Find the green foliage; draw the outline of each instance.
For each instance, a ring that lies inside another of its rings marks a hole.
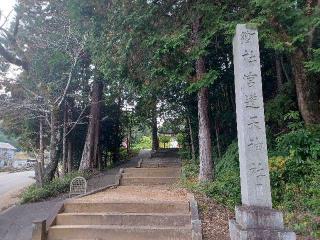
[[[183,182],[185,186],[192,190],[201,192],[210,197],[213,198],[220,203],[232,208],[236,205],[240,203],[240,179],[239,172],[238,153],[237,144],[233,142],[228,148],[226,152],[216,165],[215,172],[216,176],[214,181],[200,184],[198,183],[197,178],[199,170],[199,164],[195,162],[185,162],[183,169]]]
[[[290,83],[286,83],[281,89],[280,93],[275,96],[276,97],[267,102],[266,106],[265,107],[265,115],[268,126],[275,129],[276,130],[285,128],[287,125],[287,121],[285,120],[291,120],[288,118],[284,118],[283,116],[287,115],[289,111],[296,111],[297,109],[296,103],[294,98],[295,94],[294,86]]]
[[[151,137],[147,136],[142,136],[142,137],[138,143],[134,144],[133,148],[136,149],[151,149],[152,147],[152,142]]]
[[[17,143],[17,139],[15,139],[7,135],[0,129],[0,142],[6,142],[12,144],[13,146],[17,146],[18,145]]]
[[[138,154],[140,150],[141,149],[136,148],[132,149],[131,148],[129,154],[126,148],[121,148],[120,151],[120,155],[119,160],[120,162],[124,162],[128,161],[134,156],[138,155]]]
[[[188,136],[184,136],[186,135],[182,133],[178,133],[176,137],[177,139],[178,144],[181,146],[182,146],[186,143],[187,137]]]
[[[216,165],[216,173],[218,176],[223,175],[228,172],[235,171],[235,170],[238,171],[239,170],[239,166],[238,147],[237,142],[233,142],[233,143],[229,145],[226,151],[220,160],[219,159]]]
[[[274,207],[285,212],[286,222],[298,233],[308,235],[310,232],[312,237],[320,237],[320,225],[317,218],[320,214],[320,153],[320,133],[319,128],[315,128],[309,129],[303,128],[296,130],[291,130],[290,132],[283,134],[277,138],[277,149],[273,150],[274,156],[270,157],[269,161],[273,203]],[[216,176],[214,181],[198,184],[197,178],[199,169],[198,162],[185,161],[183,168],[182,184],[193,191],[198,191],[231,208],[240,203],[240,182],[239,171],[238,148],[235,141],[227,149],[224,155],[218,161],[216,165],[215,172]],[[299,119],[295,112],[290,112],[286,118],[293,122],[293,118]]]
[[[306,69],[310,72],[315,73],[320,73],[320,48],[312,50],[312,58],[311,60],[306,62],[305,65]]]
[[[320,131],[319,127],[308,128],[296,126],[299,119],[296,113],[292,112],[287,115],[290,119],[297,119],[291,122],[293,126],[291,131],[282,135],[277,138],[276,155],[270,158],[270,172],[274,205],[275,207],[279,208],[288,213],[287,222],[294,227],[297,232],[303,234],[311,233],[313,237],[320,237],[320,223],[316,220],[320,213],[320,180],[319,176],[320,168]]]
[[[185,161],[183,165],[183,169],[182,174],[184,180],[190,181],[194,181],[198,177],[199,171],[199,161]]]
[[[64,177],[60,178],[53,179],[51,182],[47,183],[42,187],[38,187],[34,184],[28,187],[21,195],[21,203],[24,203],[35,202],[47,199],[51,197],[54,197],[66,192],[68,192],[70,185],[72,179],[78,176],[80,176],[84,177],[88,179],[90,175],[89,173],[82,173],[74,172],[72,173],[66,174]]]
[[[219,74],[216,70],[210,70],[202,79],[194,83],[190,84],[191,85],[187,88],[187,92],[189,92],[190,93],[199,91],[202,88],[209,87],[210,85],[214,83],[214,81],[218,78]]]
[[[320,22],[319,9],[309,7],[305,1],[282,0],[216,1],[116,1],[102,0],[63,0],[51,2],[44,7],[40,1],[20,1],[18,8],[23,13],[16,40],[12,46],[4,31],[0,43],[20,59],[24,59],[17,50],[19,46],[30,62],[29,72],[22,75],[9,90],[14,98],[9,103],[18,103],[28,106],[34,106],[34,95],[43,97],[43,104],[35,106],[36,113],[28,109],[22,112],[20,106],[11,107],[18,113],[13,115],[2,112],[7,128],[19,135],[19,140],[31,149],[38,147],[39,115],[47,116],[63,94],[69,76],[71,80],[66,93],[72,123],[79,119],[80,124],[69,134],[73,146],[82,146],[75,149],[73,154],[80,159],[86,131],[85,118],[88,114],[90,82],[98,76],[104,84],[104,106],[101,112],[101,149],[106,155],[127,158],[125,150],[119,150],[123,137],[132,135],[133,149],[151,148],[150,128],[151,120],[155,115],[173,119],[169,125],[162,126],[163,130],[185,131],[177,137],[182,148],[181,155],[190,158],[190,127],[192,131],[196,152],[198,147],[197,91],[202,88],[208,88],[208,105],[214,153],[223,154],[220,160],[215,155],[215,181],[197,185],[198,162],[186,162],[184,166],[184,180],[187,185],[231,207],[240,202],[239,170],[237,144],[233,142],[236,138],[234,79],[232,60],[232,40],[236,23],[244,22],[259,28],[260,51],[268,132],[268,142],[271,154],[270,163],[274,205],[292,212],[289,221],[300,231],[317,231],[317,223],[311,225],[314,215],[319,213],[319,177],[319,130],[305,128],[298,111],[296,88],[292,79],[297,70],[306,70],[307,80],[320,72],[319,28]],[[41,198],[63,191],[65,184],[62,180],[55,180],[52,186],[46,186],[42,189],[30,189],[29,200],[34,195]],[[275,72],[275,58],[280,61],[284,85],[279,90]],[[204,60],[206,69],[202,79],[197,79],[196,62],[200,57]],[[136,105],[134,111],[124,115],[122,109],[130,104]],[[45,145],[49,147],[50,129],[45,125]],[[300,51],[295,50],[301,50],[301,66],[291,61]],[[23,90],[14,91],[20,83],[23,88],[31,89],[34,93]],[[192,32],[199,19],[200,24],[198,33]],[[4,63],[2,56],[0,60],[0,70],[6,70]],[[160,141],[167,144],[168,140],[160,137]],[[304,214],[302,218],[297,218],[297,212]],[[2,109],[11,109],[10,105]],[[62,128],[62,121],[57,124]]]
[[[160,135],[159,138],[160,143],[163,144],[164,149],[166,147],[168,147],[168,142],[169,144],[171,140],[171,136],[164,135]]]

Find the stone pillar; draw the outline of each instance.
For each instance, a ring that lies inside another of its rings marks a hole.
[[[231,240],[291,240],[296,238],[294,233],[285,230],[284,227],[282,213],[272,209],[272,204],[267,150],[262,85],[259,49],[258,31],[244,24],[238,24],[236,30],[236,34],[233,41],[234,66],[236,101],[237,125],[240,169],[242,206],[236,207],[236,219],[229,221],[229,228]]]
[[[37,220],[39,221],[34,221],[32,225],[32,240],[46,240],[46,220]]]

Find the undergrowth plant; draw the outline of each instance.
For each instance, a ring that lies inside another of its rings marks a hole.
[[[21,195],[21,203],[26,203],[35,202],[47,199],[51,197],[54,197],[66,192],[68,192],[70,184],[72,179],[79,176],[85,177],[87,179],[89,178],[91,174],[86,172],[78,173],[80,172],[73,172],[65,175],[65,176],[61,178],[57,178],[53,179],[50,183],[45,183],[43,187],[39,187],[35,184],[32,185],[27,188],[26,189]]]

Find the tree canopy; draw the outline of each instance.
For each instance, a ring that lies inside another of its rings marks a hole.
[[[226,165],[237,167],[232,158],[237,134],[236,121],[232,43],[236,23],[247,23],[257,26],[259,30],[264,99],[269,151],[273,158],[272,166],[280,166],[276,159],[281,156],[292,160],[276,178],[278,199],[284,198],[280,190],[293,185],[294,173],[307,180],[302,164],[311,161],[313,165],[320,153],[319,147],[311,142],[302,143],[308,136],[319,144],[320,104],[320,2],[315,0],[294,1],[290,0],[211,1],[207,0],[196,1],[174,0],[162,1],[62,0],[42,1],[19,0],[15,8],[16,14],[9,28],[0,25],[0,55],[1,85],[5,92],[0,99],[1,131],[15,138],[21,147],[37,154],[44,180],[51,181],[57,171],[65,173],[73,170],[103,169],[120,161],[124,152],[128,153],[137,146],[150,146],[156,151],[159,147],[158,130],[171,131],[177,138],[185,158],[190,158],[195,165],[199,166],[198,181],[202,183],[221,180]],[[19,67],[21,71],[14,80],[9,76],[13,65]],[[51,153],[48,163],[44,163],[43,156],[46,149]],[[0,21],[5,21],[5,16],[1,15]],[[169,142],[162,137],[162,142]]]

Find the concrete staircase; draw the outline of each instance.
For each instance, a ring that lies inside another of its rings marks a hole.
[[[144,240],[155,239],[159,240],[170,239],[184,240],[191,239],[191,219],[188,203],[174,202],[108,202],[98,204],[86,203],[69,203],[65,204],[65,209],[63,213],[57,215],[56,221],[56,225],[51,227],[48,232],[48,240],[81,239],[94,239],[105,240],[109,239],[116,240]]]
[[[141,162],[141,167],[144,168],[160,168],[177,167],[181,167],[181,161],[174,158],[167,158],[163,159],[159,158],[155,158],[153,159],[146,159]]]
[[[196,239],[192,237],[192,216],[189,201],[169,201],[131,200],[126,199],[116,200],[107,200],[93,202],[87,201],[68,200],[64,204],[63,211],[56,216],[54,223],[48,230],[47,235],[48,240],[129,240],[187,240]],[[117,188],[129,188],[127,186],[158,186],[172,184],[178,181],[180,174],[180,161],[173,157],[173,161],[169,158],[151,158],[143,161],[139,168],[130,168],[124,169],[120,181],[120,186]],[[147,191],[149,187],[141,187]],[[107,190],[104,194],[108,194]]]
[[[145,185],[143,186],[157,185],[172,184],[178,182],[180,174],[181,168],[174,166],[176,167],[170,168],[130,168],[124,169],[120,182],[122,186],[133,185]]]

